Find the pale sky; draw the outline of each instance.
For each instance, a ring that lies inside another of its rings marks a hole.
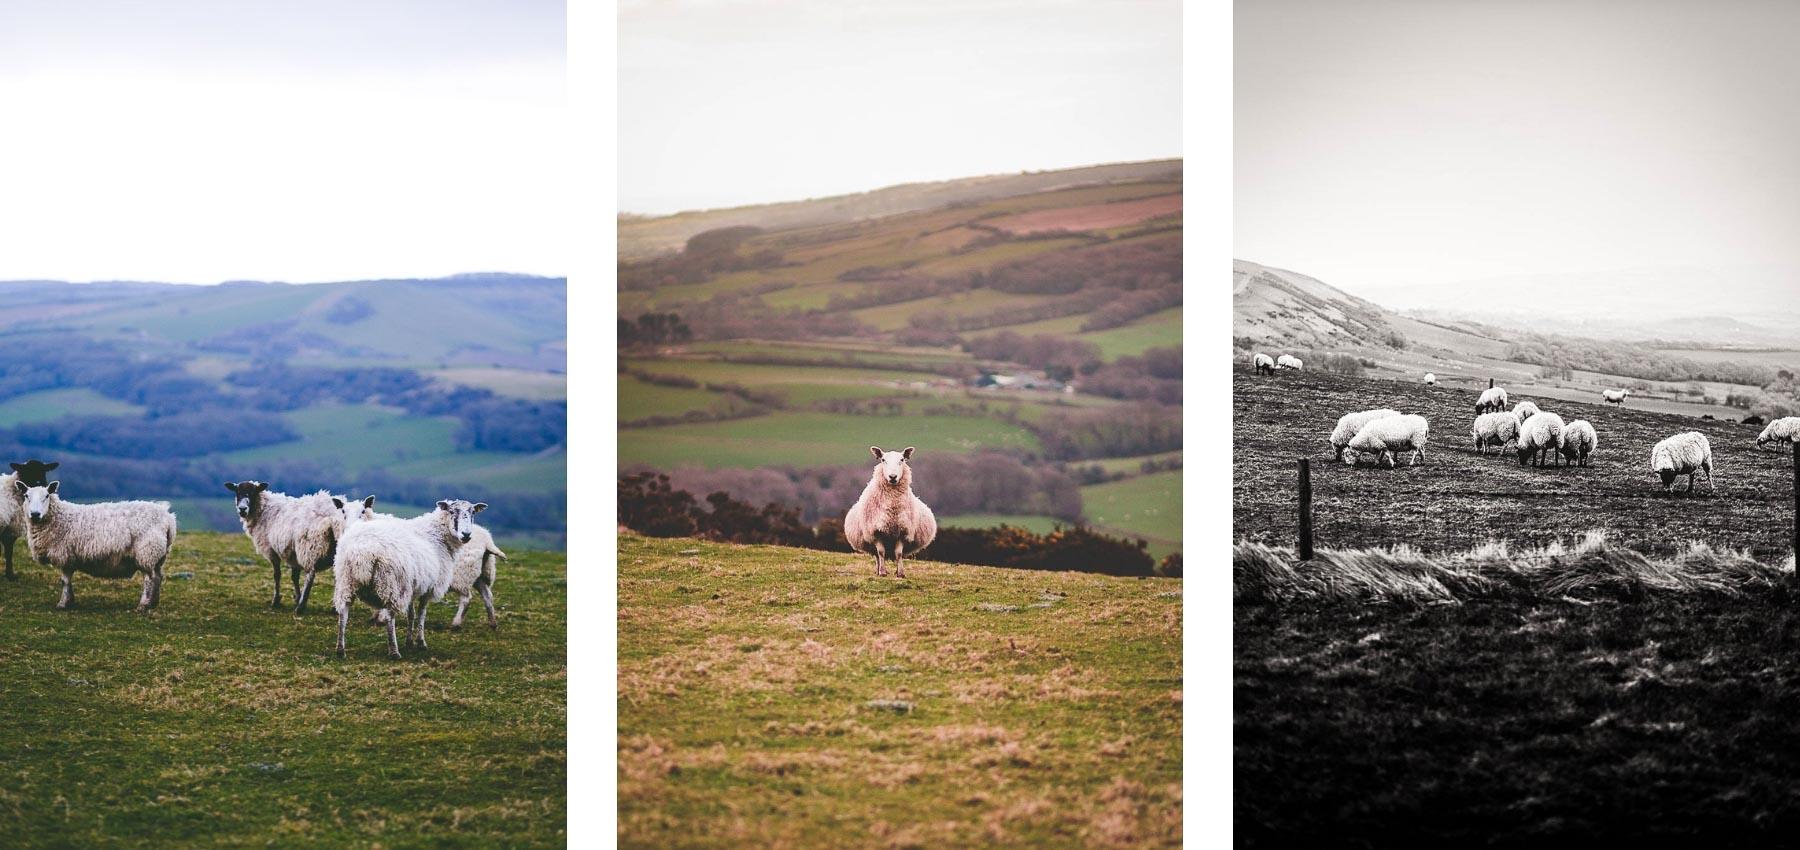
[[[621,0],[619,27],[619,209],[629,212],[664,213],[859,192],[898,183],[1179,156],[1181,152],[1181,7],[1176,0]]]
[[[151,280],[204,283],[230,279],[310,281],[491,271],[563,274],[568,253],[564,225],[564,9],[561,0],[3,0],[0,8],[0,279]]]
[[[1800,264],[1800,54],[1792,43],[1800,28],[1800,4],[1780,2],[1417,2],[1410,0],[1258,0],[1235,5],[1234,254],[1240,258],[1301,272],[1378,299],[1385,288],[1515,275],[1692,266]]]

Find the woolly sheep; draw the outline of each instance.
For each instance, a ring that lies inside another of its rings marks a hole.
[[[1514,407],[1512,412],[1519,418],[1522,424],[1531,417],[1539,413],[1539,408],[1533,403],[1529,401],[1521,401]]]
[[[1540,411],[1521,421],[1517,445],[1520,466],[1527,465],[1528,460],[1535,459],[1535,466],[1543,467],[1549,455],[1561,450],[1563,433],[1567,427],[1557,414]]]
[[[408,643],[426,650],[425,625],[428,604],[441,598],[450,587],[456,552],[473,539],[473,514],[485,509],[486,504],[455,500],[438,501],[435,511],[409,520],[383,516],[351,522],[346,508],[346,525],[334,563],[335,579],[333,602],[338,619],[337,653],[341,658],[346,652],[345,634],[352,600],[359,599],[377,610],[377,620],[386,626],[391,658],[401,658],[395,623],[402,609],[412,614]]]
[[[1343,458],[1344,463],[1354,465],[1360,453],[1377,453],[1377,464],[1385,461],[1390,466],[1397,466],[1398,453],[1410,451],[1414,454],[1409,464],[1415,466],[1422,462],[1429,429],[1427,419],[1417,415],[1397,415],[1373,419],[1363,426],[1347,445],[1352,453]]]
[[[62,592],[56,608],[65,609],[73,605],[72,578],[76,571],[103,578],[128,578],[138,572],[144,573],[143,588],[137,610],[141,613],[159,604],[164,567],[177,531],[176,519],[167,502],[129,501],[88,504],[67,503],[59,498],[59,481],[31,487],[16,479],[11,486],[23,496],[28,530],[27,541],[34,560],[57,568],[62,574]]]
[[[1597,449],[1597,434],[1593,426],[1587,420],[1576,420],[1567,424],[1563,432],[1562,439],[1561,454],[1566,462],[1573,462],[1580,466],[1590,466],[1589,456]]]
[[[1399,411],[1384,408],[1346,414],[1339,419],[1329,438],[1330,442],[1334,449],[1334,459],[1342,460],[1344,450],[1365,424],[1376,419],[1401,415]]]
[[[337,542],[343,531],[343,515],[333,505],[335,497],[325,491],[298,497],[270,491],[268,483],[252,480],[225,482],[224,487],[233,493],[237,515],[257,555],[271,563],[274,587],[270,608],[281,608],[281,569],[284,559],[288,566],[296,604],[295,615],[304,614],[318,570],[331,570]]]
[[[1756,443],[1759,449],[1765,448],[1768,444],[1785,442],[1789,443],[1800,441],[1800,417],[1784,417],[1770,422],[1757,438]]]
[[[886,576],[885,560],[893,560],[897,577],[905,578],[903,557],[927,548],[936,536],[937,526],[933,512],[911,492],[912,476],[909,460],[916,449],[908,447],[901,451],[884,451],[875,445],[868,448],[877,461],[867,486],[844,520],[844,533],[854,552],[873,554],[877,576]]]
[[[1623,405],[1630,394],[1629,390],[1609,390],[1603,390],[1603,398],[1605,402],[1616,405]]]
[[[1264,374],[1272,374],[1275,370],[1275,360],[1268,355],[1263,353],[1255,353],[1253,360],[1253,367],[1256,372]]]
[[[1688,476],[1688,487],[1685,492],[1692,493],[1695,474],[1701,471],[1706,473],[1709,492],[1713,491],[1713,461],[1709,442],[1705,435],[1698,432],[1685,432],[1662,440],[1653,449],[1651,455],[1651,468],[1659,477],[1666,492],[1673,494],[1672,486],[1677,477],[1684,474]]]
[[[1427,372],[1423,379],[1423,383],[1427,385],[1436,385],[1437,381],[1437,378],[1434,373]]]
[[[14,462],[10,464],[12,472],[0,476],[0,547],[4,552],[4,577],[8,580],[16,580],[17,576],[14,568],[14,544],[27,535],[27,529],[22,494],[15,489],[13,481],[23,481],[28,487],[47,484],[46,474],[61,465],[56,462],[46,464],[33,458],[24,464]]]
[[[1500,387],[1490,387],[1482,392],[1478,400],[1475,410],[1477,414],[1502,411],[1506,409],[1508,401],[1505,389]]]
[[[1303,361],[1293,355],[1283,354],[1277,360],[1277,366],[1280,368],[1287,368],[1297,370],[1303,370]]]
[[[1497,446],[1502,452],[1507,444],[1516,442],[1519,433],[1520,423],[1516,415],[1508,411],[1500,411],[1480,415],[1472,422],[1471,433],[1475,448],[1478,453],[1485,453],[1485,447],[1490,445]]]

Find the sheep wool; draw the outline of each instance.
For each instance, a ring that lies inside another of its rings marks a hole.
[[[1364,425],[1376,419],[1402,415],[1399,411],[1386,408],[1349,413],[1341,417],[1328,438],[1334,450],[1334,459],[1341,460],[1345,449]]]
[[[459,595],[459,601],[451,625],[454,630],[462,627],[465,610],[474,595],[479,595],[486,609],[488,627],[497,629],[497,618],[494,606],[492,590],[496,576],[497,560],[507,559],[505,553],[497,547],[489,531],[480,525],[473,525],[472,539],[457,550],[449,590]]]
[[[1437,381],[1437,378],[1434,373],[1426,373],[1423,379],[1423,383],[1430,385],[1436,385]]]
[[[57,568],[62,574],[62,592],[56,608],[69,608],[73,603],[72,577],[76,571],[103,578],[128,578],[141,571],[145,577],[137,611],[141,613],[159,604],[163,570],[177,532],[176,518],[167,502],[127,501],[87,504],[68,503],[59,498],[59,482],[27,488],[23,482],[14,480],[14,492],[24,490],[24,508],[27,518],[27,540],[33,558],[39,563]]]
[[[1503,452],[1505,445],[1517,442],[1520,425],[1518,417],[1509,411],[1500,411],[1482,414],[1475,419],[1471,428],[1473,443],[1478,453],[1485,453],[1485,446],[1498,446]]]
[[[1759,449],[1763,448],[1772,443],[1792,443],[1800,440],[1800,417],[1785,417],[1769,422],[1755,441]],[[10,567],[10,557],[8,562]]]
[[[1567,424],[1563,432],[1561,452],[1565,462],[1573,462],[1580,466],[1590,466],[1590,456],[1597,448],[1597,434],[1592,424],[1585,420],[1576,420]]]
[[[304,613],[318,571],[331,569],[337,542],[343,531],[344,516],[334,505],[334,497],[324,490],[298,497],[270,490],[268,483],[253,481],[226,482],[224,486],[233,492],[240,521],[257,554],[271,564],[275,582],[270,607],[281,607],[281,568],[284,561],[288,565],[296,603],[295,614]]]
[[[1552,453],[1560,451],[1565,424],[1558,414],[1537,411],[1521,422],[1517,448],[1520,466],[1527,465],[1528,461],[1535,460],[1535,466],[1545,466]],[[1524,401],[1521,405],[1530,404]]]
[[[1693,492],[1695,474],[1705,472],[1709,491],[1713,491],[1713,461],[1709,442],[1705,435],[1698,432],[1685,432],[1662,440],[1653,449],[1651,455],[1651,468],[1658,476],[1665,491],[1672,493],[1675,479],[1682,475],[1688,475],[1688,486],[1685,492]]]
[[[902,451],[886,451],[872,445],[869,449],[877,460],[869,484],[844,518],[844,533],[853,551],[873,555],[877,576],[886,576],[885,561],[893,560],[897,577],[905,578],[903,557],[927,548],[936,536],[937,526],[933,512],[911,491],[912,475],[909,460],[916,449],[908,447]]]
[[[1280,368],[1285,368],[1297,370],[1303,370],[1303,360],[1292,355],[1284,354],[1277,359],[1277,366]]]
[[[485,508],[485,504],[456,500],[440,501],[433,512],[411,519],[378,516],[347,523],[334,563],[335,579],[333,604],[338,617],[338,654],[346,654],[345,636],[352,599],[359,599],[377,610],[377,619],[387,627],[390,657],[401,658],[395,623],[402,610],[412,614],[408,642],[425,650],[425,614],[430,602],[443,598],[453,578],[455,553],[473,537],[473,514]],[[346,516],[356,513],[354,501]]]
[[[1413,452],[1409,465],[1417,465],[1422,462],[1430,425],[1424,417],[1416,415],[1395,415],[1374,419],[1365,424],[1350,441],[1347,447],[1352,453],[1343,457],[1345,464],[1354,464],[1359,453],[1376,453],[1378,463],[1385,462],[1390,466],[1397,465],[1399,452]]]
[[[20,475],[14,471],[0,476],[0,547],[4,552],[5,569],[4,575],[7,580],[16,580],[13,560],[14,544],[27,533],[22,494],[16,492],[15,485]]]
[[[1533,403],[1529,401],[1521,401],[1514,407],[1512,412],[1519,418],[1522,424],[1531,417],[1539,413],[1539,408]]]
[[[1602,394],[1605,402],[1617,405],[1623,405],[1630,394],[1628,390],[1604,390]]]
[[[1257,373],[1272,374],[1275,370],[1275,360],[1268,355],[1263,353],[1256,353],[1253,358],[1253,367]]]

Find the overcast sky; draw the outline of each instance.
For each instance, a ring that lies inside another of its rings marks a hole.
[[[1177,156],[1181,153],[1181,8],[1177,0],[621,0],[619,33],[619,207],[628,212],[659,213],[843,194],[905,182]]]
[[[1235,254],[1243,259],[1295,270],[1376,298],[1388,287],[1524,274],[1681,266],[1792,265],[1800,261],[1800,58],[1800,4],[1777,2],[1412,2],[1408,0],[1259,0],[1235,5]]]
[[[564,273],[563,187],[564,7],[554,0],[2,0],[0,15],[0,278],[125,279],[201,282],[252,278],[304,281],[485,271]]]

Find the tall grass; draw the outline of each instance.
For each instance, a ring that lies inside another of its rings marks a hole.
[[[1559,540],[1541,547],[1515,549],[1504,541],[1491,541],[1462,552],[1428,554],[1406,545],[1356,550],[1318,551],[1312,561],[1300,561],[1293,551],[1244,541],[1233,546],[1234,602],[1244,604],[1345,601],[1435,603],[1453,604],[1480,599],[1639,600],[1666,594],[1742,595],[1781,586],[1794,576],[1794,557],[1777,566],[1757,561],[1744,550],[1716,547],[1698,540],[1676,555],[1657,559],[1609,542],[1604,531],[1592,530],[1571,547]]]

